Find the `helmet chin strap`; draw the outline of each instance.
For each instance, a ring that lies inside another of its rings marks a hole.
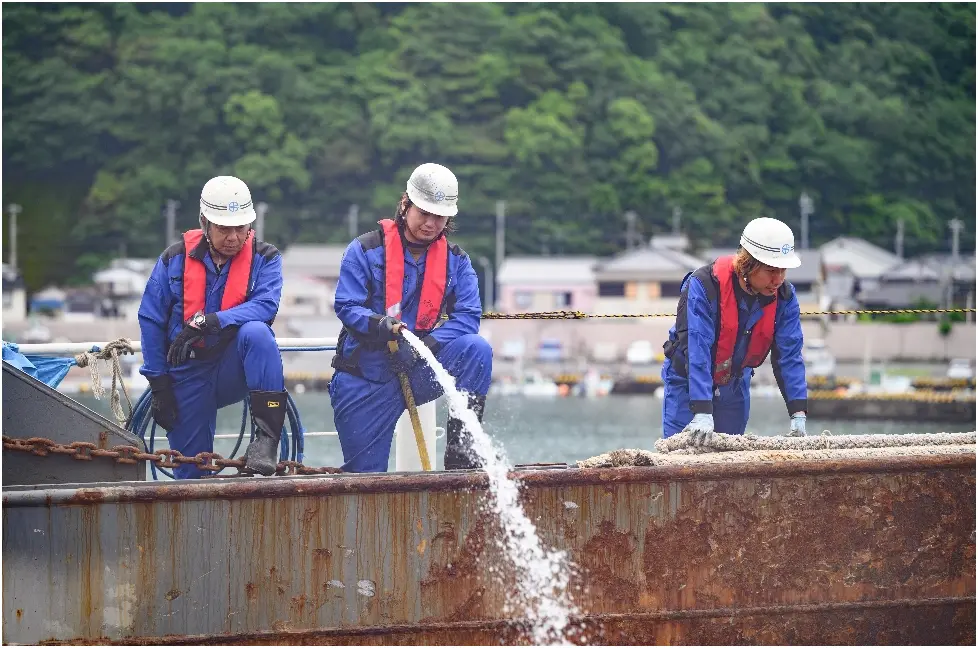
[[[201,227],[204,237],[208,244],[212,259],[214,259],[216,264],[216,259],[220,258],[224,260],[218,265],[220,268],[229,258],[222,253],[216,250],[209,235],[209,227],[211,224],[201,213],[200,220]]]
[[[210,239],[209,234],[209,227],[210,223],[201,213],[199,217],[199,221],[205,239],[208,243],[211,250],[213,250],[213,246]]]
[[[746,292],[751,295],[757,295],[756,291],[751,286],[748,275],[744,274],[742,276],[744,283]]]

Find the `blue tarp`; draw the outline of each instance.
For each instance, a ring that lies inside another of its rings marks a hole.
[[[13,343],[3,342],[2,347],[2,360],[7,363],[53,388],[57,387],[67,374],[71,367],[76,364],[74,358],[38,356],[26,356],[20,353],[18,345]]]

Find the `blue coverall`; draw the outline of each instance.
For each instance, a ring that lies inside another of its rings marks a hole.
[[[356,333],[345,337],[337,358],[355,361],[358,375],[337,369],[329,385],[335,423],[344,456],[343,470],[349,472],[387,472],[395,424],[406,406],[398,379],[391,369],[387,350],[366,348],[356,336],[372,337],[380,314],[384,313],[384,249],[375,233],[368,233],[351,242],[343,256],[334,302],[335,312],[346,328]],[[449,243],[445,307],[448,317],[428,335],[434,340],[436,358],[456,380],[456,388],[463,392],[484,397],[489,390],[492,368],[492,348],[478,332],[482,312],[476,274],[467,255],[456,245]],[[414,333],[427,255],[427,250],[416,260],[404,245],[404,278],[400,320]],[[417,405],[435,400],[443,391],[429,366],[422,359],[407,373]]]
[[[679,322],[669,330],[670,341],[676,345],[675,352],[664,362],[661,373],[664,384],[663,415],[663,436],[667,438],[682,431],[691,421],[696,413],[713,413],[715,431],[727,434],[744,434],[750,411],[750,383],[755,370],[741,367],[751,338],[743,333],[752,328],[761,319],[763,308],[772,298],[757,297],[751,300],[739,288],[735,290],[739,315],[738,334],[733,357],[734,376],[727,385],[714,386],[712,353],[716,342],[718,310],[717,301],[710,299],[699,278],[690,273],[684,280],[681,291],[685,299],[686,336],[678,336]],[[807,388],[804,365],[801,353],[803,342],[799,307],[793,286],[781,287],[788,299],[779,298],[776,310],[774,340],[770,356],[776,379],[790,414],[807,410]]]
[[[222,312],[220,306],[231,263],[226,262],[219,273],[203,238],[195,253],[206,266],[206,313],[216,313],[223,332],[227,327],[238,326],[237,334],[220,355],[209,359],[191,359],[177,367],[168,366],[166,358],[167,350],[193,313],[183,314],[183,243],[177,243],[161,255],[155,266],[145,289],[138,313],[144,362],[139,372],[149,379],[168,374],[173,378],[178,410],[177,424],[167,434],[170,447],[187,456],[213,451],[217,409],[243,400],[250,391],[284,391],[284,373],[281,356],[270,325],[278,311],[282,288],[281,254],[274,246],[258,241],[252,263],[251,284],[247,301]],[[204,473],[192,465],[182,465],[173,470],[177,479],[198,478]],[[206,347],[213,347],[219,339],[219,335],[208,335],[205,341]]]

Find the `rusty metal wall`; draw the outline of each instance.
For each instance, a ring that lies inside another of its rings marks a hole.
[[[511,587],[493,520],[479,511],[486,479],[480,474],[399,475],[227,480],[190,484],[139,483],[55,490],[3,489],[3,642],[12,643],[484,644],[529,642],[520,623],[505,619],[502,609]],[[527,508],[545,542],[568,550],[580,568],[574,579],[574,599],[582,611],[571,638],[578,643],[627,644],[975,644],[975,454],[854,460],[520,472]]]

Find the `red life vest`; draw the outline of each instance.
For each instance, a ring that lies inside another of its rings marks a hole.
[[[718,300],[719,322],[717,339],[715,348],[714,383],[718,385],[727,385],[733,376],[732,360],[738,336],[739,312],[734,284],[737,280],[733,267],[734,256],[717,258],[712,267],[712,273],[719,286]],[[778,298],[776,294],[774,300],[763,308],[762,316],[753,328],[745,357],[742,366],[751,368],[760,366],[766,358],[774,342],[775,319]]]
[[[206,295],[206,268],[204,262],[191,256],[191,252],[197,248],[203,236],[202,230],[194,229],[184,233],[185,254],[183,276],[183,312],[185,321],[199,311],[205,313]],[[240,252],[232,258],[221,302],[220,310],[226,310],[244,302],[247,297],[254,253],[254,231],[251,230]]]
[[[416,331],[429,331],[434,329],[439,317],[447,283],[448,244],[445,236],[441,236],[428,246],[426,263],[415,327]],[[404,250],[399,229],[394,220],[385,219],[378,222],[381,227],[383,235],[385,262],[385,311],[388,316],[399,317],[401,313],[401,299],[403,292],[404,270]]]

